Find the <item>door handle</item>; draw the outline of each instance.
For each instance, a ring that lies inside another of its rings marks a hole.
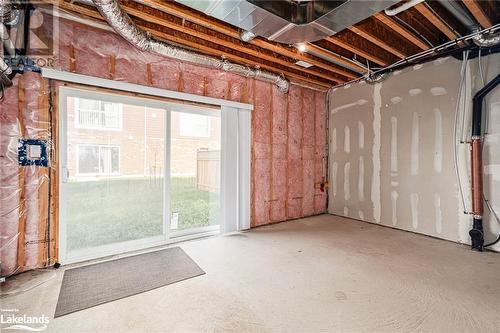
[[[63,166],[62,169],[62,181],[63,183],[67,183],[69,176],[69,169],[67,167]]]

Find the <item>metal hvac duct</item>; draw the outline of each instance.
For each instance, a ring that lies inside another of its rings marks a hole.
[[[286,93],[289,88],[289,82],[283,76],[258,69],[254,69],[214,57],[208,56],[193,52],[157,39],[151,36],[145,31],[138,27],[122,9],[116,0],[92,0],[95,6],[107,21],[110,26],[120,35],[129,42],[141,50],[155,53],[172,58],[180,60],[194,63],[209,67],[217,68],[243,76],[248,77],[252,77],[261,80],[272,82],[277,85],[279,91]]]
[[[467,28],[468,32],[473,32],[479,30],[480,26],[476,22],[468,13],[462,6],[459,1],[451,0],[445,0],[438,2],[445,8],[457,19]]]
[[[474,18],[463,8],[460,1],[452,0],[444,0],[439,2],[443,6],[457,19],[466,27],[469,33],[472,33],[480,30],[481,28]],[[472,38],[472,42],[477,46],[486,48],[494,46],[500,43],[500,34],[483,33],[477,35]]]
[[[398,0],[367,0],[363,1],[355,0],[275,0],[271,1],[263,0],[205,0],[201,1],[191,0],[176,0],[177,2],[255,34],[273,41],[290,44],[316,41],[323,39],[347,28],[400,1]]]
[[[12,4],[12,0],[0,0],[0,23],[6,23],[10,21],[11,20]]]
[[[472,39],[474,43],[475,44],[480,47],[491,47],[500,44],[500,33],[494,34],[488,34],[484,33],[476,36]]]

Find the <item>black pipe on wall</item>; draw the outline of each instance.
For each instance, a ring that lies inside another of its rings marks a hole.
[[[482,251],[484,246],[484,237],[482,220],[483,218],[483,198],[482,179],[483,175],[482,170],[482,158],[481,154],[482,148],[482,106],[484,98],[500,83],[500,73],[494,79],[489,82],[473,96],[472,133],[471,151],[472,195],[473,228],[468,232],[471,238],[471,248],[474,250]]]

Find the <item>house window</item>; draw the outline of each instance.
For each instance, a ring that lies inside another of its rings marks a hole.
[[[82,98],[75,98],[76,104],[75,127],[79,128],[90,129],[115,130],[120,130],[122,127],[122,104],[105,101]]]
[[[83,175],[118,175],[120,171],[120,146],[100,145],[78,145],[78,174]]]
[[[205,115],[194,114],[188,113],[179,113],[179,132],[180,136],[187,137],[202,137],[206,138],[210,137],[210,128],[209,117]]]

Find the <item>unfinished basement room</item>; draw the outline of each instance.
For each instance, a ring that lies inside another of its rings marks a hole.
[[[0,0],[0,332],[106,333],[197,332],[376,332],[500,333],[500,0]]]

